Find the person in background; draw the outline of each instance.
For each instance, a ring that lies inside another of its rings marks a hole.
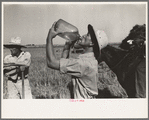
[[[102,30],[102,32],[99,30],[95,31],[93,27],[89,23],[88,28],[88,33],[84,35],[79,39],[78,37],[78,39],[75,43],[70,41],[66,41],[63,51],[61,59],[59,60],[56,59],[53,48],[53,38],[57,36],[58,34],[62,34],[63,33],[58,33],[54,30],[55,24],[56,23],[54,23],[49,31],[46,42],[46,51],[47,65],[48,67],[56,70],[60,70],[61,73],[68,74],[72,76],[73,90],[75,100],[76,99],[91,99],[95,98],[98,94],[97,82],[98,80],[98,61],[100,61],[100,46],[102,47],[106,46],[108,44],[108,40],[106,35]],[[77,49],[83,48],[84,50],[84,52],[77,57],[79,58],[69,58],[69,53],[70,49],[72,46]],[[104,42],[106,44],[102,44],[103,46],[101,46],[100,41]],[[103,34],[103,37],[101,37],[101,34]]]
[[[139,57],[140,59],[140,61],[136,68],[135,73],[135,97],[138,98],[146,98],[146,52],[145,54],[146,50],[146,41],[145,41],[141,39],[138,39],[134,41],[135,43],[138,47],[142,47],[141,51],[142,55],[141,53]]]
[[[25,95],[25,99],[32,99],[31,89],[30,86],[28,78],[29,67],[31,62],[31,54],[28,52],[22,51],[21,48],[24,47],[25,49],[25,46],[21,45],[21,38],[19,37],[13,37],[15,38],[11,38],[10,44],[5,44],[4,47],[9,49],[11,53],[11,54],[6,56],[4,59],[4,65],[3,69],[4,75],[8,78],[7,85],[8,95],[8,99],[22,99],[22,70],[24,73],[24,79]]]

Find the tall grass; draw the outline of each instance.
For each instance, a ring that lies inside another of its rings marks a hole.
[[[29,75],[28,79],[29,79],[32,92],[33,98],[36,99],[69,99],[70,97],[70,92],[68,86],[71,81],[71,77],[70,76],[65,74],[61,74],[58,70],[54,70],[47,67],[46,60],[46,52],[45,48],[25,48],[24,51],[28,51],[30,52],[32,56],[31,59],[31,63],[29,71]],[[6,79],[4,76],[3,89],[3,98],[6,99],[7,99],[7,88]],[[62,51],[63,48],[61,47],[56,47],[54,48],[57,59],[61,59],[60,58]],[[5,56],[10,53],[8,50],[9,49],[4,49],[4,56]]]

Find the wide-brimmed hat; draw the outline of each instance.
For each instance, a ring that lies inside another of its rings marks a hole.
[[[4,44],[4,47],[8,48],[17,47],[22,47],[26,48],[26,46],[22,45],[21,42],[21,38],[19,37],[12,37],[10,42],[8,43],[10,44]]]
[[[92,25],[89,24],[88,27],[88,32],[90,33],[92,41],[94,45],[93,49],[94,51],[95,56],[98,61],[99,58],[101,49],[102,49],[108,45],[108,38],[106,34],[103,30],[97,30],[99,29],[95,30],[92,26]]]

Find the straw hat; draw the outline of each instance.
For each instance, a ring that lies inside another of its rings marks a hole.
[[[10,44],[4,44],[4,47],[8,48],[15,47],[27,47],[21,44],[21,38],[19,37],[12,37],[10,42],[8,43]]]
[[[103,30],[96,30],[92,27],[93,26],[89,24],[88,27],[88,32],[90,33],[92,41],[94,44],[94,48],[93,46],[95,56],[98,61],[98,57],[99,59],[101,49],[102,49],[108,45],[108,38],[106,34]]]

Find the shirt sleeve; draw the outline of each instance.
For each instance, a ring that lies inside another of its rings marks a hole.
[[[8,54],[4,59],[3,61],[4,63],[8,63],[9,58]]]
[[[83,72],[82,66],[83,68],[83,63],[81,59],[71,59],[73,58],[69,59],[61,58],[60,61],[60,72],[63,73],[78,77],[81,77]]]
[[[4,61],[2,62],[7,63],[14,63],[15,61],[15,57],[14,59],[11,55],[7,55],[4,59]]]
[[[31,54],[29,52],[25,52],[23,58],[24,59],[16,63],[19,64],[23,64],[27,66],[30,66],[31,60]]]

